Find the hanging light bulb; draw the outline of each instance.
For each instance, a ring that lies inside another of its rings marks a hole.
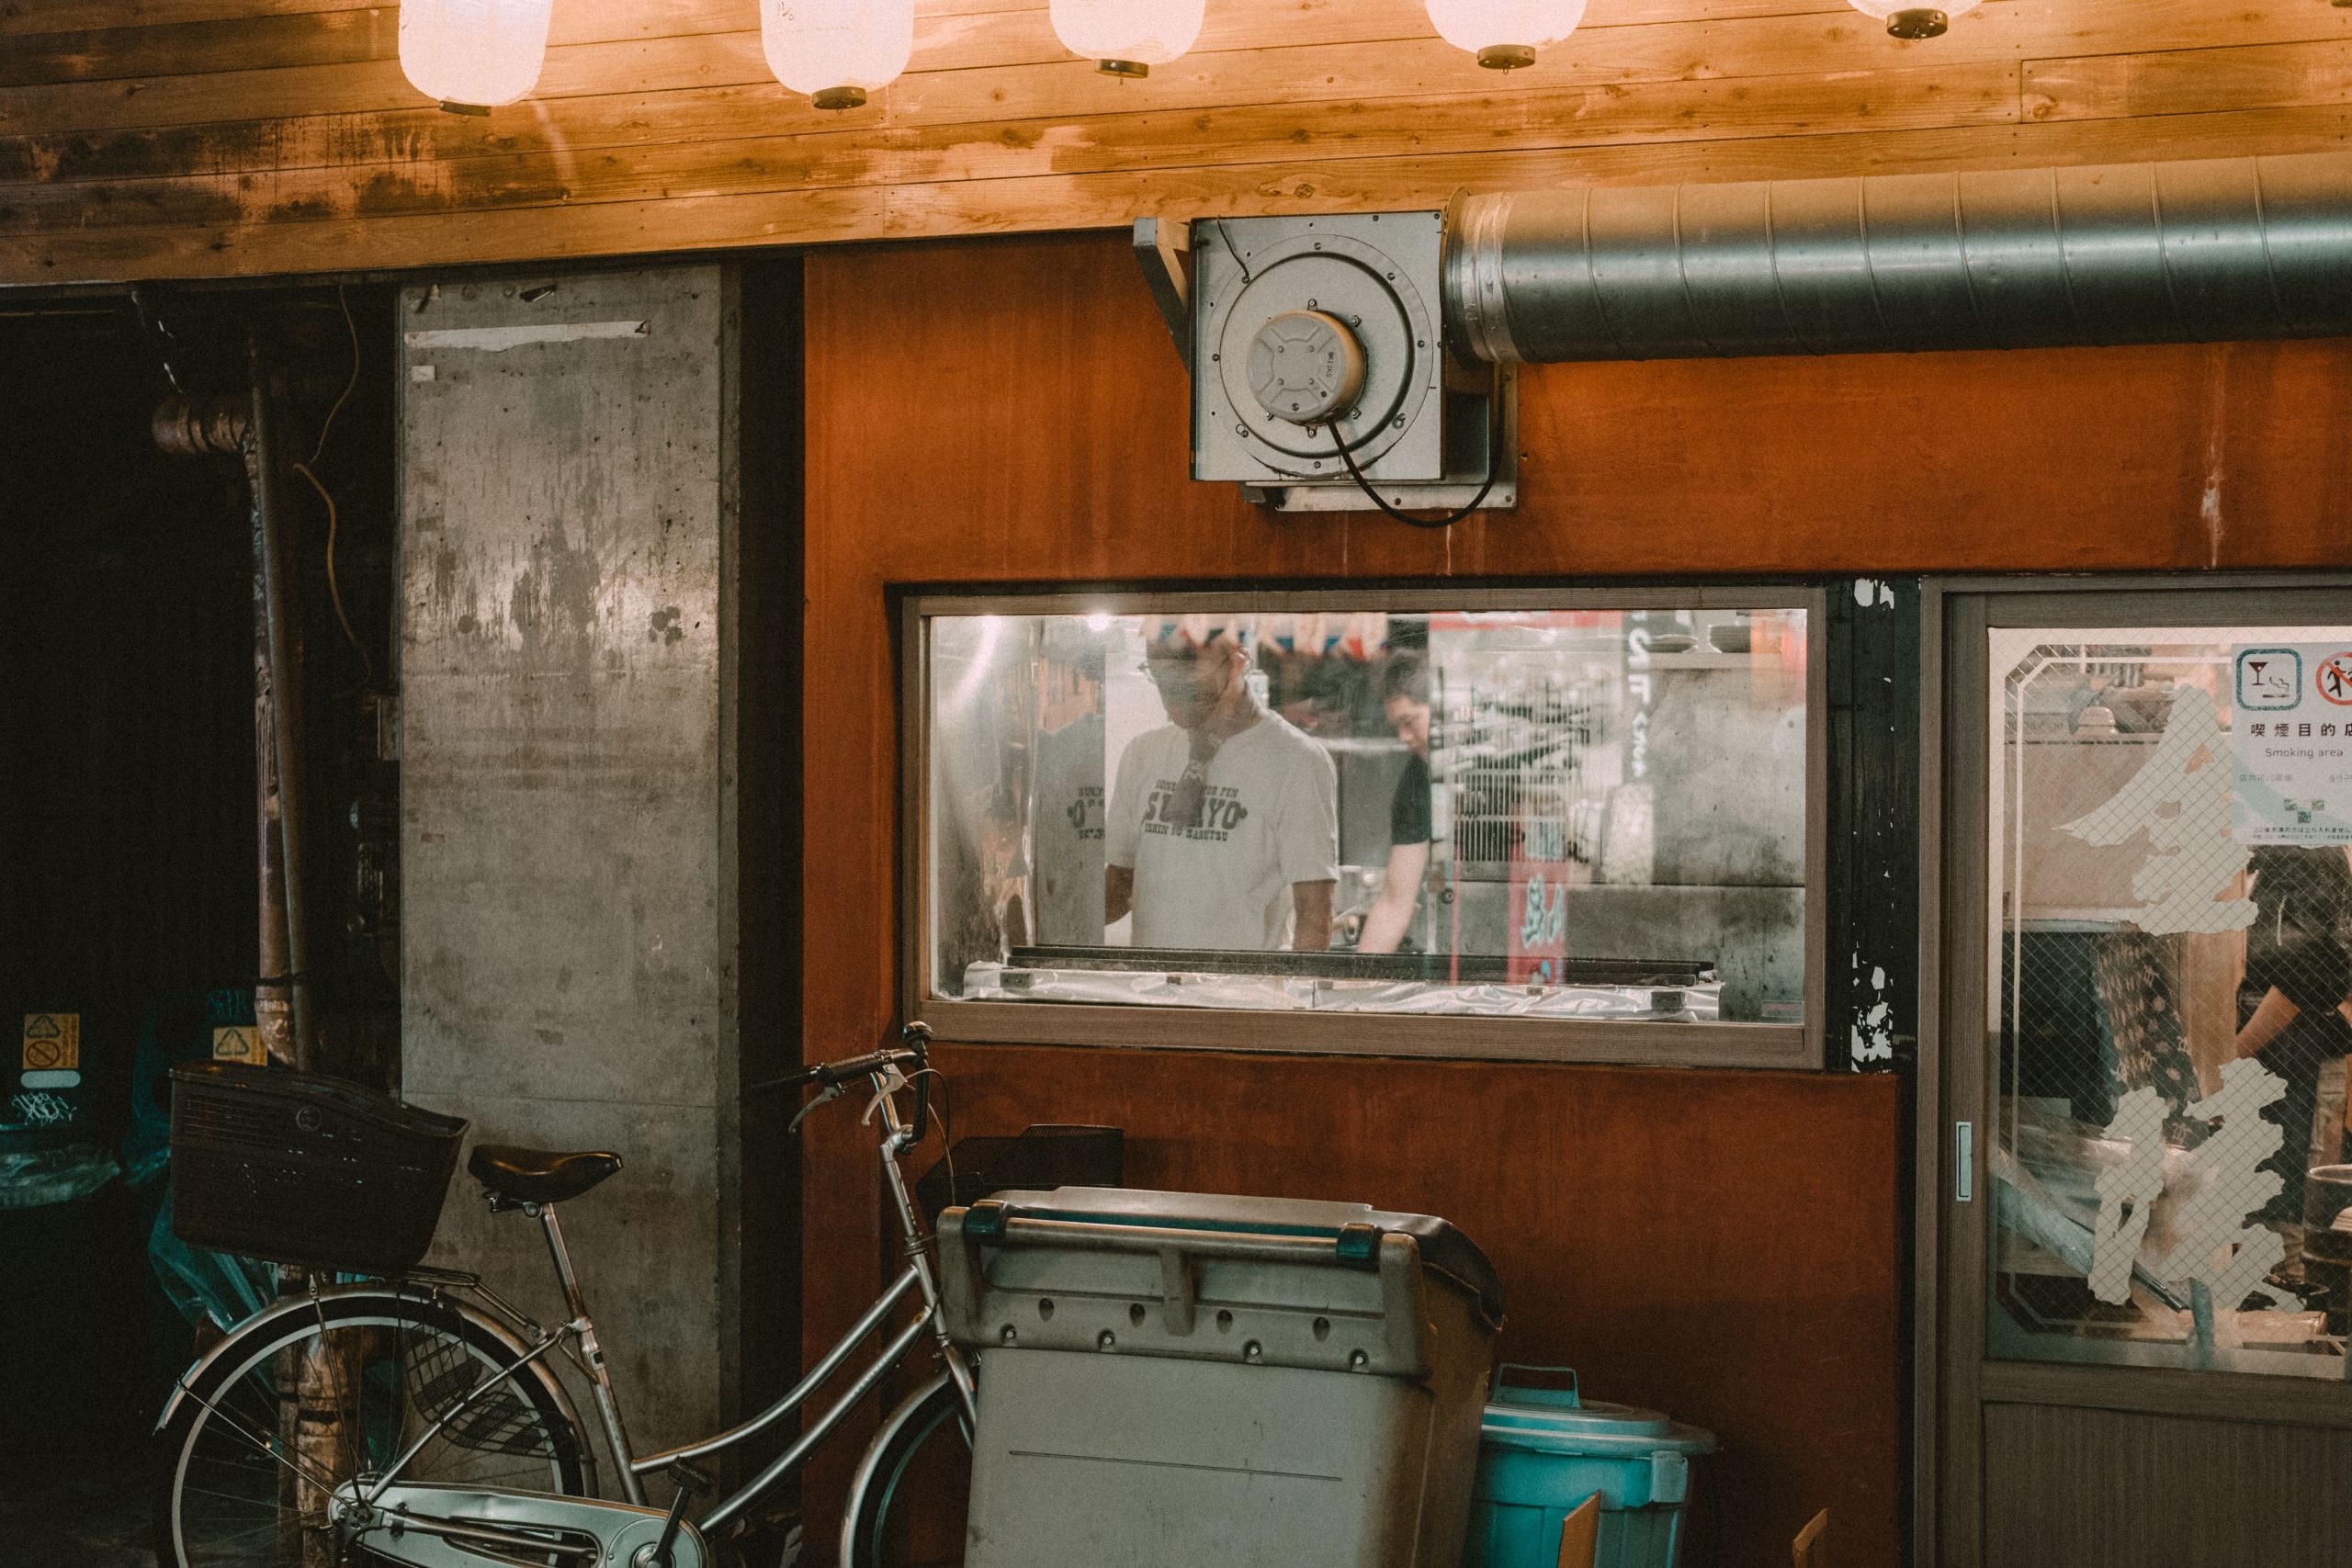
[[[760,0],[763,48],[770,69],[789,90],[808,95],[819,109],[842,110],[864,106],[869,95],[899,77],[910,59],[913,32],[913,0]]]
[[[1427,0],[1427,11],[1439,34],[1449,42],[1476,55],[1480,65],[1492,69],[1510,70],[1533,64],[1538,50],[1566,38],[1578,26],[1586,8],[1586,0]]]
[[[1169,63],[1184,54],[1196,40],[1204,20],[1205,0],[1051,0],[1050,17],[1058,39],[1075,54],[1093,59],[1100,72],[1127,77],[1147,77],[1152,66]]]
[[[548,34],[552,0],[405,0],[400,8],[399,50],[403,73],[413,85],[454,112],[486,113],[491,107],[514,102],[530,93],[540,77]]]
[[[1886,22],[1888,34],[1899,39],[1917,39],[1939,37],[1947,31],[1951,19],[1978,8],[1984,0],[1942,0],[1939,6],[1916,5],[1915,0],[1849,0],[1857,10]]]

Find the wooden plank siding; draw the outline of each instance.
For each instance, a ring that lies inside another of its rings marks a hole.
[[[2352,13],[2314,0],[1994,0],[1933,41],[1897,42],[1840,0],[1595,0],[1585,26],[1528,70],[1498,77],[1433,36],[1420,0],[1213,0],[1197,50],[1141,83],[1104,77],[1061,50],[1043,6],[1013,0],[920,0],[913,68],[864,110],[828,116],[784,90],[766,72],[750,0],[559,0],[547,68],[534,97],[485,117],[449,115],[420,98],[399,71],[397,6],[335,0],[0,0],[0,284],[248,275],[1117,225],[1136,212],[1224,213],[1439,204],[1453,188],[1767,177],[2306,151],[2352,141]]]

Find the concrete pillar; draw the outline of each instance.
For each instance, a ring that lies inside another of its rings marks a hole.
[[[737,278],[716,265],[408,288],[400,299],[404,613],[401,660],[404,1093],[419,1104],[472,1118],[474,1141],[617,1151],[627,1168],[562,1213],[639,1449],[652,1449],[711,1429],[737,1405],[734,1281],[741,1275],[736,790],[734,628],[720,626],[737,519]],[[536,1224],[517,1213],[492,1217],[461,1172],[432,1262],[475,1270],[548,1322],[561,1317]]]

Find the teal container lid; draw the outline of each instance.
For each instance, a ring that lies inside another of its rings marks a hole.
[[[1494,1399],[1486,1406],[1481,1436],[1487,1445],[1561,1455],[1633,1459],[1665,1451],[1695,1454],[1713,1453],[1717,1446],[1713,1435],[1701,1428],[1677,1424],[1659,1412],[1613,1404],[1582,1401],[1573,1370],[1506,1365],[1498,1372]],[[1510,1382],[1513,1371],[1547,1373],[1566,1378],[1565,1388]]]

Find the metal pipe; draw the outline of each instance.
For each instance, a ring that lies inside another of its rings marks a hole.
[[[176,395],[160,401],[151,420],[151,431],[158,447],[169,455],[183,457],[243,455],[249,424],[249,403],[243,399],[198,399]]]
[[[1592,188],[1467,197],[1448,239],[1443,282],[1450,336],[1477,361],[1539,362],[2248,340],[2352,334],[2352,152],[2260,158],[1676,186]]]
[[[262,570],[269,667],[270,709],[277,777],[276,811],[281,861],[286,935],[283,969],[265,971],[286,976],[291,1015],[291,1056],[298,1069],[319,1068],[317,1010],[311,974],[306,870],[308,843],[301,631],[292,545],[279,489],[280,461],[275,445],[275,400],[260,332],[256,327],[248,333],[251,405],[246,444],[248,474],[253,489]]]
[[[257,876],[257,980],[254,1001],[256,1032],[268,1060],[289,1066],[295,1064],[291,998],[287,977],[292,970],[284,891],[285,877],[278,822],[282,799],[278,782],[275,694],[268,607],[267,531],[265,522],[260,456],[248,422],[240,424],[239,444],[246,468],[253,549],[254,709]]]

